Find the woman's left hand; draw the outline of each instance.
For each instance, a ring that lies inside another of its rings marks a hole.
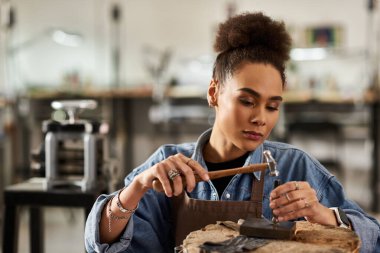
[[[279,222],[295,219],[302,217],[311,222],[326,225],[338,225],[333,211],[319,203],[319,201],[316,195],[316,191],[305,181],[294,181],[285,183],[275,188],[270,195],[270,206],[273,210],[273,214]]]

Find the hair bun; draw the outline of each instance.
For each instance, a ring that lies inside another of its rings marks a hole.
[[[283,22],[274,21],[269,17],[260,12],[255,13],[245,13],[235,16],[220,24],[219,27],[214,45],[214,50],[219,53],[238,48],[264,48],[274,53],[279,57],[286,61],[289,57],[289,53],[291,45],[291,40],[286,30]]]

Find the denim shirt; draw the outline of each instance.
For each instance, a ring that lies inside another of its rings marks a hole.
[[[315,189],[320,203],[327,207],[339,207],[343,209],[349,218],[353,229],[361,239],[361,252],[380,252],[380,224],[373,218],[369,216],[355,203],[345,197],[342,186],[333,175],[328,172],[319,162],[301,150],[291,145],[277,142],[265,141],[262,145],[250,153],[246,160],[245,165],[263,162],[262,154],[264,150],[270,150],[277,163],[277,168],[280,173],[279,177],[282,182],[295,181],[307,181]],[[97,199],[87,220],[85,230],[85,245],[87,252],[113,252],[173,252],[174,242],[171,214],[171,201],[162,193],[158,193],[153,190],[149,190],[140,201],[138,209],[129,221],[119,240],[111,244],[100,244],[99,227],[102,210],[107,202],[116,192],[109,195],[102,195]],[[198,183],[193,191],[188,195],[192,198],[208,200],[239,201],[246,201],[250,199],[251,189],[253,177],[260,178],[260,171],[250,174],[238,174],[233,177],[221,196],[217,192],[211,181]],[[125,179],[125,185],[129,185],[136,175],[172,155],[181,153],[195,160],[207,169],[202,153],[203,146],[210,139],[211,129],[201,135],[196,143],[188,143],[176,145],[165,145],[161,147],[144,163],[132,171]],[[269,195],[273,188],[273,183],[276,178],[269,175],[270,171],[266,170],[263,198],[263,215],[270,220],[272,215],[269,205]]]

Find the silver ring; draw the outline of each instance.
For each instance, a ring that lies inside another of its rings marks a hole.
[[[169,179],[173,181],[175,177],[179,176],[180,174],[180,172],[178,170],[174,169],[170,169],[168,173],[168,177],[171,178]]]
[[[286,200],[287,199],[290,203],[291,200],[287,193],[285,193]]]
[[[295,190],[300,190],[300,187],[298,182],[297,181],[293,182],[295,183]]]

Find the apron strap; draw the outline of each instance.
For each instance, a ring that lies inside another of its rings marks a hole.
[[[265,170],[264,168],[261,172],[260,176],[260,180],[258,180],[254,175],[253,178],[251,193],[251,201],[256,204],[251,206],[253,210],[250,210],[250,213],[254,215],[257,219],[262,217],[262,202],[263,194],[264,182],[265,174]]]

